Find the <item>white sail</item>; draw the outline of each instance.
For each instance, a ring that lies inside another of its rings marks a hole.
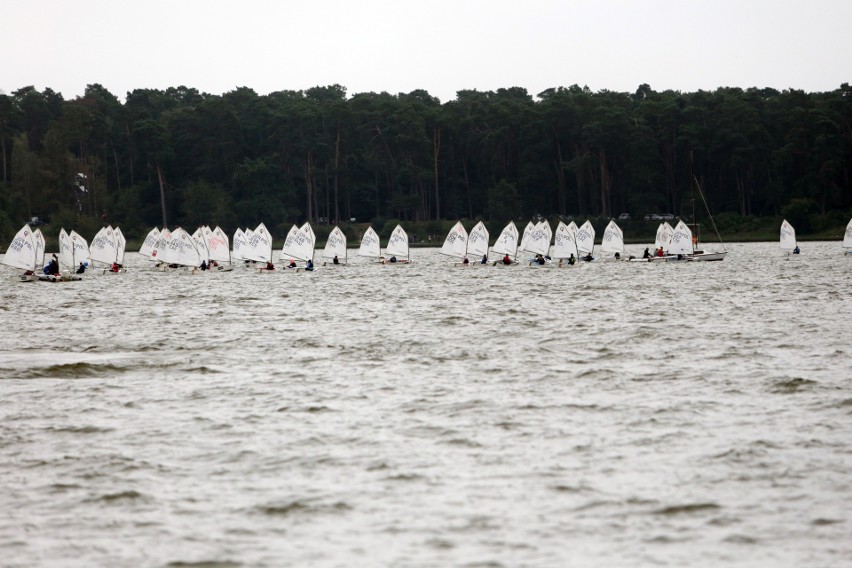
[[[172,239],[172,234],[170,230],[165,227],[159,232],[156,244],[154,246],[152,251],[151,258],[154,260],[165,262],[163,257],[166,250],[167,250]]]
[[[370,225],[363,235],[358,253],[359,256],[373,257],[378,258],[380,255],[380,240],[378,235]]]
[[[654,247],[657,249],[661,248],[665,251],[667,248],[671,239],[674,229],[664,220],[659,226],[657,230]]]
[[[232,242],[233,251],[232,252],[232,260],[244,260],[243,251],[247,248],[248,244],[245,232],[242,229],[238,228],[235,232]]]
[[[483,222],[479,221],[473,228],[468,235],[467,244],[467,252],[476,259],[480,259],[484,256],[487,256],[489,243],[489,233]]]
[[[302,227],[298,228],[294,225],[288,234],[281,252],[281,257],[287,259],[293,259],[305,261],[313,260],[315,244],[315,237],[310,224],[306,222]]]
[[[69,235],[63,227],[60,231],[58,239],[59,245],[59,250],[58,259],[60,267],[60,270],[66,270],[75,267],[73,246]]]
[[[792,251],[797,247],[797,243],[795,229],[784,218],[780,230],[780,249],[788,251]]]
[[[525,250],[534,254],[548,255],[552,236],[552,230],[547,220],[543,220],[535,225],[528,237]]]
[[[209,226],[205,228],[204,235],[208,250],[210,260],[220,262],[229,262],[231,258],[229,249],[230,245],[228,237],[221,228],[218,226],[210,232]]]
[[[126,244],[126,240],[120,228],[116,227],[114,230],[114,238],[115,242],[116,254],[115,262],[121,265],[124,263],[124,259]]]
[[[600,250],[605,253],[618,253],[620,254],[624,252],[624,247],[623,232],[613,219],[612,221],[611,219],[604,231]]]
[[[89,255],[88,243],[82,236],[72,229],[69,235],[73,249],[73,267],[78,267],[81,262],[85,265],[88,265],[90,260]]]
[[[525,228],[522,236],[520,244],[518,248],[519,251],[527,251],[528,249],[530,237],[536,226],[530,221]]]
[[[92,261],[102,263],[110,266],[116,261],[117,251],[114,232],[112,227],[108,226],[100,230],[93,239],[90,246],[90,257]]]
[[[259,262],[270,262],[272,259],[272,237],[262,222],[253,230],[245,232],[247,244],[246,248],[242,252],[242,258]]]
[[[670,255],[693,254],[692,231],[681,219],[676,226],[672,234],[671,240],[666,251]]]
[[[389,241],[385,249],[385,255],[388,256],[409,258],[409,244],[407,234],[401,226],[397,225],[390,236]]]
[[[516,257],[518,248],[518,231],[513,221],[510,221],[503,229],[491,249],[492,253],[500,255],[508,255],[513,258]]]
[[[577,249],[579,253],[583,253],[588,254],[592,253],[594,249],[595,231],[588,219],[583,225],[578,228],[575,236]]]
[[[467,252],[467,244],[468,234],[461,222],[459,220],[451,229],[446,237],[442,247],[439,253],[449,256],[461,258],[466,256]]]
[[[40,229],[36,228],[33,232],[33,237],[35,245],[35,263],[37,267],[42,268],[44,267],[45,244],[45,240],[43,235]]]
[[[339,227],[335,226],[327,238],[325,247],[322,254],[323,258],[331,258],[338,257],[338,261],[345,261],[347,257],[347,240],[345,235]]]
[[[206,241],[204,237],[203,231],[203,227],[198,227],[194,233],[191,236],[197,249],[202,263],[206,263],[209,262],[209,253]]]
[[[842,244],[843,248],[852,248],[852,218],[847,225],[844,238]]]
[[[181,228],[176,228],[171,234],[171,238],[166,249],[160,258],[166,263],[192,267],[198,267],[201,263],[201,258],[192,238],[186,231]]]
[[[151,258],[153,257],[153,252],[155,249],[156,244],[159,239],[159,229],[155,227],[148,234],[139,250],[139,254],[146,257]]]
[[[569,226],[560,221],[557,226],[554,236],[554,244],[551,255],[554,258],[559,258],[566,259],[573,255],[576,259],[579,255],[576,244],[575,232],[571,230]]]
[[[37,262],[37,247],[34,233],[27,223],[18,232],[12,240],[3,258],[2,263],[8,266],[21,269],[35,272],[40,267]]]

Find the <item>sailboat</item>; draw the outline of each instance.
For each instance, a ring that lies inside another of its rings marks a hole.
[[[535,254],[535,258],[530,260],[529,265],[534,267],[546,265],[545,257],[549,256],[552,234],[552,230],[547,220],[542,220],[534,226],[530,232],[525,245],[522,250]]]
[[[780,248],[790,254],[799,254],[799,249],[797,242],[795,229],[784,219],[781,225],[780,232]]]
[[[583,225],[578,228],[575,236],[577,249],[579,255],[586,255],[584,256],[580,256],[581,259],[588,261],[593,260],[592,253],[594,251],[595,231],[591,223],[587,220]]]
[[[160,251],[158,258],[163,261],[166,265],[172,265],[183,266],[195,269],[201,264],[201,256],[192,237],[183,228],[177,228],[169,233],[170,238],[167,242],[165,250]],[[165,231],[161,231],[161,238]]]
[[[332,258],[332,265],[346,264],[348,259],[347,252],[347,241],[345,233],[336,225],[327,238],[325,247],[322,254],[323,258]]]
[[[686,260],[693,261],[723,261],[727,254],[727,250],[724,250],[724,244],[716,226],[700,186],[696,177],[693,175],[693,196],[692,200],[693,210],[693,223],[695,223],[696,216],[695,213],[695,204],[694,191],[696,187],[704,204],[707,215],[723,248],[723,251],[707,252],[702,251],[695,248],[699,243],[698,224],[694,225],[696,234],[691,237],[691,253],[686,256]],[[667,253],[672,254],[671,249]]]
[[[852,218],[847,225],[843,241],[842,246],[845,250],[845,255],[852,255]]]
[[[409,252],[409,243],[407,234],[401,225],[397,225],[391,234],[389,241],[385,249],[386,258],[381,261],[386,264],[406,264],[411,262]]]
[[[482,221],[479,221],[469,233],[467,241],[467,252],[474,260],[473,264],[481,265],[486,265],[488,261],[489,232]],[[475,259],[479,259],[478,263]]]
[[[310,264],[307,266],[312,266],[315,246],[315,235],[310,225],[307,221],[299,229],[294,225],[289,231],[280,255],[282,259],[288,259],[291,261],[300,260]]]
[[[466,265],[470,263],[467,258],[467,246],[468,234],[460,220],[449,231],[439,252],[444,255],[454,257],[464,261],[458,264]]]
[[[615,258],[619,259],[624,252],[624,243],[623,232],[620,227],[616,224],[614,220],[610,220],[610,221],[603,233],[600,251],[606,253],[613,253]]]
[[[231,243],[232,249],[231,258],[233,262],[244,260],[243,251],[247,248],[248,244],[246,233],[241,228],[237,228],[235,232]]]
[[[510,260],[509,264],[517,263],[518,239],[518,231],[513,221],[510,221],[503,229],[491,249],[492,254],[501,255],[505,261],[507,256]],[[495,261],[493,266],[500,265],[507,265],[504,261]]]
[[[381,255],[380,240],[378,235],[370,225],[367,230],[363,234],[358,252],[358,256],[371,257],[379,260]]]
[[[105,266],[103,268],[103,273],[118,273],[121,269],[121,265],[119,257],[123,263],[124,247],[124,243],[123,234],[120,238],[120,242],[116,237],[116,233],[112,226],[108,226],[101,229],[92,240],[90,247],[90,258],[93,263],[100,263]]]
[[[35,233],[38,229],[34,231],[26,223],[13,238],[3,258],[2,263],[8,266],[24,270],[26,272],[15,277],[16,280],[24,282],[31,282],[37,280],[36,271],[40,270],[43,259],[43,245],[41,249],[40,257],[39,252],[38,240]]]
[[[576,241],[576,231],[572,231],[571,227],[560,220],[554,233],[554,243],[551,252],[552,258],[559,259],[558,267],[573,265],[579,256]],[[569,260],[573,257],[574,261]]]
[[[157,242],[159,239],[159,229],[155,227],[148,233],[139,250],[137,253],[151,260],[156,260],[155,253],[155,249]]]
[[[208,269],[212,271],[214,267],[218,271],[230,271],[234,269],[231,260],[229,239],[222,229],[218,226],[211,230],[209,226],[202,227],[202,234],[207,250],[209,258],[208,263]],[[220,262],[227,263],[226,265],[219,264]]]
[[[61,274],[61,280],[65,281],[78,280],[82,278],[76,275],[76,271],[81,263],[85,267],[88,262],[88,247],[85,241],[76,231],[72,230],[70,235],[62,227],[59,234],[59,251],[58,260]]]

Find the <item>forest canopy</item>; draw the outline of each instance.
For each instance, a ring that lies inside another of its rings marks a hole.
[[[615,217],[626,212],[637,218],[654,212],[690,216],[693,179],[699,183],[713,213],[752,216],[845,212],[852,208],[852,89],[845,83],[832,92],[811,93],[795,90],[720,88],[711,92],[656,92],[644,84],[632,93],[590,90],[576,85],[549,89],[534,96],[522,88],[458,92],[455,100],[442,103],[424,90],[395,94],[368,92],[348,96],[345,87],[334,85],[259,95],[247,86],[216,96],[183,86],[162,90],[136,89],[122,101],[99,84],[88,85],[83,96],[68,100],[49,88],[39,91],[30,85],[0,96],[0,235],[7,239],[29,218],[60,220],[71,226],[81,218],[120,225],[131,236],[154,226],[212,224],[231,230],[264,221],[275,235],[284,235],[292,223],[388,219],[415,221],[482,218],[497,223],[540,215]]]

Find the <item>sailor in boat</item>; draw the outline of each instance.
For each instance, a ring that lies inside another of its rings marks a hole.
[[[576,262],[576,257],[571,253],[568,259],[568,264],[570,265],[574,265]]]
[[[502,261],[504,265],[509,265],[512,263],[511,259],[507,253],[503,258]]]
[[[45,270],[46,274],[51,275],[60,275],[58,259],[55,254],[54,254],[52,259]]]
[[[204,271],[208,270],[208,265],[206,261],[207,260],[203,260],[200,266],[200,270]]]
[[[389,260],[390,263],[396,263],[397,261],[397,260],[396,256],[391,256],[391,258]]]
[[[662,257],[664,256],[664,252],[662,247],[660,247],[656,250],[655,255],[658,257]]]
[[[619,252],[615,252],[614,256],[615,260],[620,260],[621,257]]]
[[[484,254],[481,259],[480,264],[487,264],[488,258],[487,259],[487,254]]]
[[[114,262],[111,267],[110,270],[110,272],[116,273],[120,271],[121,267],[119,264]],[[173,266],[176,267],[176,266],[177,265]]]
[[[587,255],[582,258],[583,261],[589,262],[593,260],[594,260],[594,258],[591,254],[590,251]]]
[[[792,254],[800,254],[800,249],[797,244],[797,246],[793,249]]]
[[[208,265],[208,269],[211,269],[219,266],[217,261],[211,259]]]
[[[274,264],[270,261],[269,261],[266,263],[265,270],[269,270],[271,271],[275,269]]]
[[[314,265],[312,260],[310,258],[307,262],[305,269],[307,271],[313,271],[314,269]]]
[[[643,254],[643,258],[646,259],[651,258],[651,255],[648,247],[646,247]]]
[[[85,271],[85,267],[82,261],[79,265],[79,266],[76,271],[76,274],[83,274]]]
[[[469,263],[469,259],[465,256],[463,259],[462,264],[464,265],[468,265]]]
[[[297,265],[294,259],[291,259],[289,264],[288,267],[291,268],[296,268]]]
[[[333,264],[336,265],[340,264],[339,261],[338,257],[336,254],[333,258]]]

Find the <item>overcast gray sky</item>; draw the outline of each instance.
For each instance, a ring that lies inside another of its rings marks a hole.
[[[835,90],[842,82],[852,82],[852,0],[523,0],[358,0],[143,0],[31,0],[2,3],[0,89],[7,94],[24,86],[50,87],[68,99],[82,95],[87,84],[99,83],[123,100],[127,92],[137,88],[164,88],[183,85],[217,95],[245,85],[260,93],[341,84],[351,94],[371,91],[397,93],[424,89],[444,102],[455,98],[457,90],[523,87],[534,95],[550,87],[581,85],[594,90],[633,91],[644,82],[656,90],[712,90],[722,86],[790,88],[811,92]]]

